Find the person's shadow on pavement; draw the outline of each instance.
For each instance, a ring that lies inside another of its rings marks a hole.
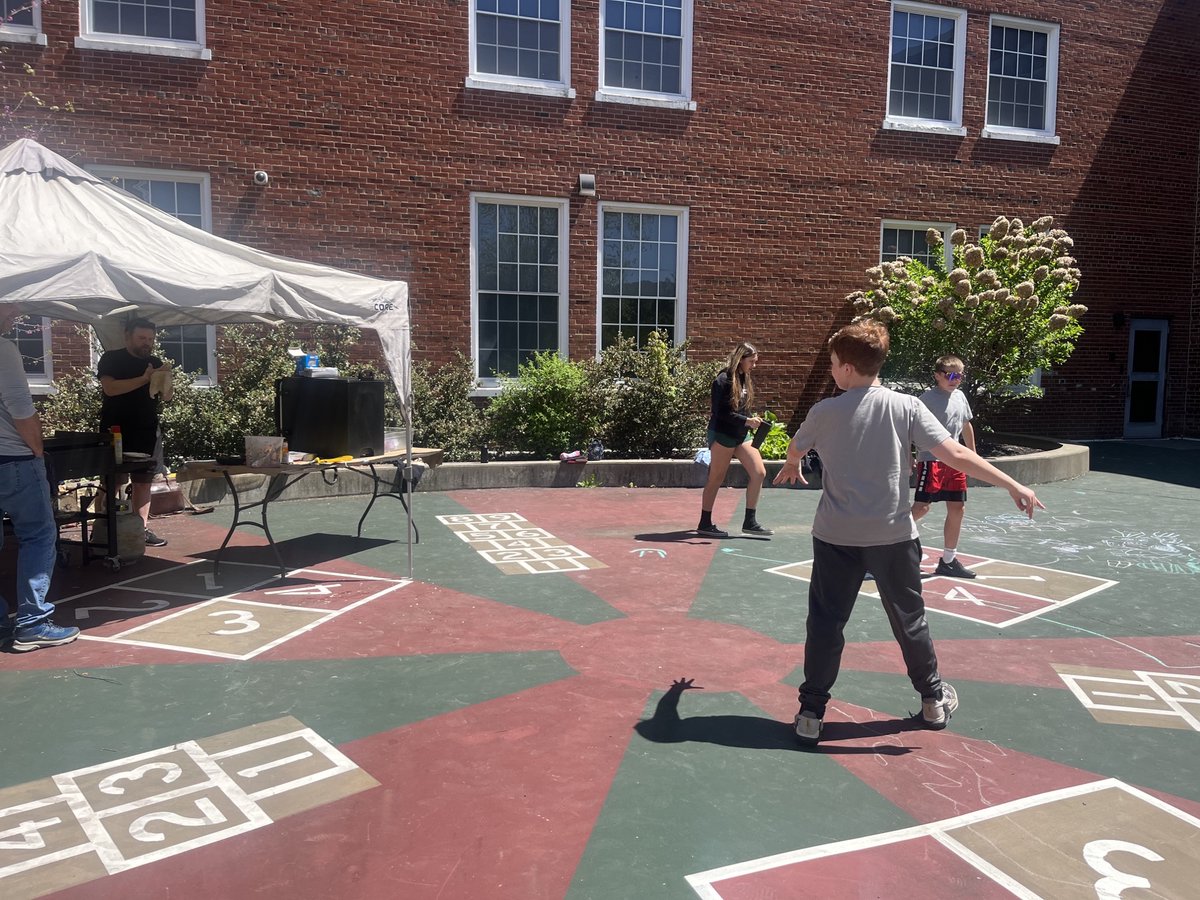
[[[652,717],[638,722],[634,727],[636,732],[647,740],[658,743],[701,742],[746,749],[809,751],[815,749],[798,744],[792,724],[757,716],[727,715],[680,717],[678,708],[683,691],[703,689],[694,685],[694,679],[681,679],[675,681],[660,699]],[[918,725],[908,720],[891,720],[863,725],[856,723],[828,723],[822,734],[822,744],[814,748],[824,753],[898,755],[911,752],[911,748],[891,745],[841,747],[829,746],[828,742],[893,734],[916,729]]]

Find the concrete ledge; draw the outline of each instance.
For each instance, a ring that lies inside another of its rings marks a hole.
[[[991,458],[989,462],[1023,484],[1041,484],[1067,480],[1087,474],[1090,469],[1090,449],[1085,445],[1061,443],[1031,436],[997,434],[995,439],[1032,447],[1046,447],[1038,452],[1020,455]],[[968,486],[985,486],[985,483],[970,478]]]
[[[447,463],[425,471],[416,488],[418,492],[475,489],[530,488],[574,488],[581,484],[597,487],[704,487],[708,468],[691,460],[608,460],[574,464],[549,461]],[[1089,448],[1083,445],[1065,444],[1026,436],[996,435],[997,440],[1046,449],[1025,455],[994,458],[988,461],[1024,484],[1040,484],[1071,479],[1089,472]],[[370,479],[342,471],[332,485],[315,472],[291,485],[279,498],[285,500],[370,493]],[[218,478],[183,483],[179,486],[192,504],[200,506],[233,505],[224,482]],[[268,475],[233,475],[245,504],[261,500],[267,488]],[[734,460],[723,484],[742,488],[747,482],[745,470]],[[782,466],[782,461],[766,461],[767,485]],[[796,485],[795,489],[820,489],[820,476],[807,473],[809,486]],[[987,486],[972,479],[971,486]]]

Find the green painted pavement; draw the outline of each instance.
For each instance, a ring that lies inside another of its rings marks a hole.
[[[505,575],[435,517],[473,512],[444,494],[432,492],[417,494],[415,519],[421,542],[413,548],[417,579],[582,625],[622,618],[621,613],[581,585],[568,574],[551,573],[528,576]],[[362,542],[352,538],[367,500],[361,496],[288,502],[270,522],[273,536],[278,543],[309,538],[316,522],[320,531],[339,536],[337,557],[404,578],[408,571],[407,545],[403,542],[404,524],[401,507],[395,500],[379,499],[364,526]],[[210,521],[227,524],[232,520],[231,511],[221,508]],[[254,562],[270,563],[273,558],[266,547],[254,555]],[[284,561],[290,565],[298,563],[283,545]],[[249,534],[259,534],[258,529],[238,529]],[[299,517],[291,511],[303,507],[304,515]]]
[[[1195,775],[1199,734],[1190,729],[1149,728],[1144,726],[1105,724],[1096,721],[1069,690],[1022,687],[957,679],[952,679],[962,703],[949,728],[952,732],[1089,772],[1099,777],[1113,777],[1132,785],[1163,791],[1183,798],[1200,801],[1200,782]],[[906,677],[843,671],[834,690],[834,705],[840,700],[905,718],[920,705]],[[794,672],[790,679],[802,678],[801,672]]]
[[[0,732],[1,788],[290,715],[336,745],[575,675],[556,652],[525,653],[449,654],[436,656],[349,660],[259,661],[215,664],[135,666],[76,670],[5,672],[5,726]],[[28,739],[35,727],[38,740]]]
[[[632,737],[567,896],[569,900],[628,900],[635,897],[659,900],[696,900],[685,879],[688,874],[786,851],[914,825],[914,820],[854,777],[829,756],[798,751],[788,725],[773,720],[740,694],[685,691],[679,704],[680,722],[647,728]],[[642,719],[651,719],[662,695],[655,695],[648,704]],[[847,814],[828,815],[832,804]]]

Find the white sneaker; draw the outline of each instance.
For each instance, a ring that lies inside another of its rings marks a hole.
[[[805,744],[815,745],[819,739],[824,719],[817,717],[812,711],[804,710],[796,715],[794,727],[798,739]]]
[[[946,727],[953,713],[957,710],[959,703],[956,690],[949,684],[943,682],[941,686],[942,694],[942,699],[926,699],[922,701],[922,719],[925,726],[931,729],[940,730]]]

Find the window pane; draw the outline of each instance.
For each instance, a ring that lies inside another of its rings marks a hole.
[[[33,27],[33,6],[30,0],[0,0],[0,25],[5,23],[13,25]]]
[[[476,70],[482,73],[513,76],[535,80],[561,81],[560,56],[561,29],[558,0],[501,0],[498,4],[494,1],[476,3]]]
[[[173,181],[162,178],[151,179],[121,176],[117,175],[105,179],[158,209],[198,228],[204,227],[202,215],[202,184],[196,180]],[[185,370],[197,375],[210,375],[208,364],[210,345],[208,328],[202,325],[162,327],[158,333],[158,340],[167,356]],[[162,3],[174,2],[178,0],[161,0]]]
[[[604,86],[678,95],[682,89],[682,64],[683,40],[681,12],[677,4],[668,9],[660,2],[620,2],[609,0],[606,6]]]
[[[21,356],[24,371],[26,375],[46,375],[45,345],[46,337],[45,327],[46,321],[41,317],[23,316],[16,319],[9,331],[0,335],[13,341]]]
[[[990,34],[987,124],[1044,131],[1047,115],[1046,105],[1048,70],[1048,35],[1042,31],[994,26]]]
[[[606,240],[601,273],[602,295],[601,306],[601,348],[609,346],[621,335],[633,338],[643,347],[646,335],[655,330],[665,330],[670,340],[674,340],[676,260],[678,256],[679,217],[671,214],[628,213],[619,215],[605,212],[604,223],[606,236],[617,234],[617,221],[621,223],[620,238]],[[664,304],[672,309],[669,315],[662,314]]]
[[[129,36],[142,36],[169,40],[195,42],[198,38],[196,0],[92,0],[92,27],[97,32],[121,34]]]
[[[956,21],[952,18],[895,11],[893,15],[891,55],[891,73],[892,89],[889,95],[889,115],[946,120],[951,118],[954,83],[954,45]]]
[[[558,208],[516,204],[481,204],[477,213],[476,267],[481,276],[478,304],[479,363],[478,376],[483,377],[516,376],[519,363],[536,352],[558,349],[559,284],[558,216]],[[495,297],[483,293],[482,274],[493,269],[497,269],[499,286],[505,293]]]
[[[883,228],[881,261],[890,261],[902,256],[906,256],[920,261],[932,269],[944,270],[944,251],[940,248],[929,248],[924,235],[930,226],[921,226],[892,226]]]

